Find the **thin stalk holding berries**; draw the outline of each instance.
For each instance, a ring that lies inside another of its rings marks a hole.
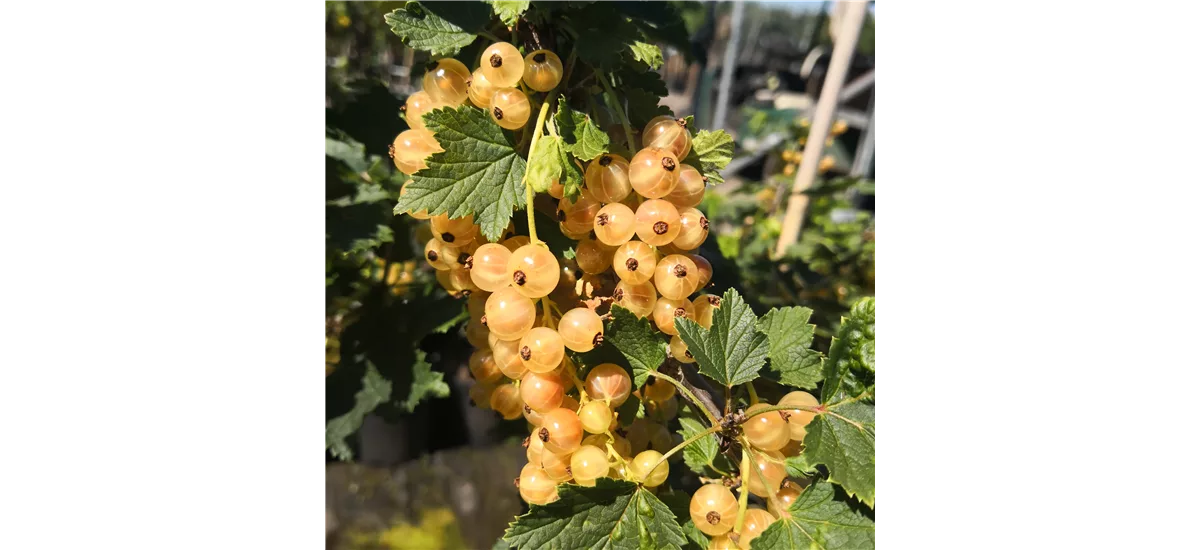
[[[678,381],[671,377],[660,373],[656,371],[648,371],[648,375],[668,381],[672,384],[696,406],[696,408],[702,411],[709,421],[710,425],[715,426],[719,425],[718,419],[714,416],[708,410],[696,396],[696,395]]]
[[[730,536],[738,535],[742,529],[748,504],[749,489],[748,484],[748,476],[750,468],[750,456],[746,446],[743,446],[742,453],[742,459],[740,469],[741,485],[739,491],[738,510],[734,526]]]
[[[536,232],[534,201],[534,193],[532,185],[528,180],[528,172],[526,172],[522,179],[524,184],[530,237],[532,243],[537,244],[543,243],[538,238]],[[541,136],[543,126],[544,126],[549,109],[551,94],[541,107],[533,129],[532,139],[527,157],[527,165],[533,153]]]

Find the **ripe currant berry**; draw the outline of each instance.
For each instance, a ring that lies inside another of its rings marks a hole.
[[[461,62],[452,58],[444,58],[432,64],[423,77],[423,88],[434,100],[456,107],[467,101],[467,83],[471,76],[470,70]]]
[[[543,414],[533,409],[526,403],[523,407],[523,413],[528,423],[534,427],[540,427],[543,421]],[[540,443],[540,440],[536,440]]]
[[[546,327],[534,327],[518,343],[518,356],[522,363],[529,371],[537,373],[545,373],[553,371],[561,364],[565,354],[563,340],[556,330]]]
[[[486,383],[491,383],[499,381],[502,375],[494,360],[493,354],[490,350],[484,349],[478,349],[472,353],[467,364],[472,375],[477,382]]]
[[[486,303],[485,308],[486,325],[492,334],[503,340],[518,340],[526,334],[533,326],[536,314],[536,308],[532,300],[520,293],[512,287],[506,287],[491,294]]]
[[[695,358],[690,352],[686,343],[677,335],[671,337],[669,347],[672,357],[681,362],[689,364],[695,362]]]
[[[507,265],[512,253],[502,245],[494,243],[488,243],[480,246],[470,258],[471,265],[470,269],[472,281],[481,289],[488,292],[493,292],[501,289],[509,285],[511,280]]]
[[[542,468],[527,463],[523,468],[518,480],[519,492],[523,500],[530,504],[544,505],[558,500],[557,485]]]
[[[489,401],[491,408],[498,412],[504,419],[509,420],[515,419],[521,416],[523,404],[521,400],[520,392],[516,386],[512,384],[501,384],[492,392]]]
[[[660,294],[664,297],[672,299],[684,299],[698,288],[699,271],[693,261],[684,255],[673,254],[665,257],[657,264],[654,274],[654,284]]]
[[[471,214],[464,217],[451,219],[448,214],[444,213],[434,216],[430,219],[432,232],[435,238],[458,247],[464,246],[471,242],[478,234],[478,229]]]
[[[493,384],[475,382],[469,389],[469,398],[475,406],[485,410],[491,408],[490,401],[491,396],[497,386]]]
[[[418,91],[407,98],[405,105],[405,116],[410,128],[415,129],[424,129],[426,126],[423,117],[424,114],[433,110],[449,106],[446,103],[435,100],[431,95],[424,91]]]
[[[786,478],[786,469],[783,455],[777,451],[751,452],[751,470],[748,475],[749,480],[744,480],[751,493],[764,498],[768,498],[768,492],[773,493],[778,490],[782,481]]]
[[[541,455],[544,449],[544,444],[539,437],[537,433],[543,421],[543,416],[539,413],[532,413],[537,415],[537,423],[530,422],[534,427],[530,435],[524,440],[523,444],[526,448],[526,452],[527,460],[533,464],[541,464]],[[527,418],[529,418],[529,412],[533,409],[526,409]]]
[[[530,240],[528,236],[519,235],[503,240],[500,244],[511,251],[515,252],[520,247],[530,244]]]
[[[564,197],[565,189],[564,184],[560,183],[559,178],[555,178],[551,180],[551,185],[548,192],[553,198],[558,199],[563,199]]]
[[[503,128],[513,130],[523,127],[530,116],[530,105],[528,99],[524,93],[516,88],[509,87],[497,89],[492,96],[488,111],[493,121]]]
[[[624,403],[631,391],[631,381],[627,372],[622,368],[612,363],[605,363],[596,366],[589,372],[584,383],[588,396],[592,399],[602,401],[614,409]]]
[[[672,243],[676,248],[686,251],[694,250],[704,243],[709,233],[709,222],[702,212],[692,206],[679,210],[681,230]]]
[[[781,488],[776,494],[776,499],[768,499],[768,511],[778,518],[782,518],[785,514],[790,515],[789,510],[791,506],[800,495],[801,489],[789,481],[784,481]],[[775,502],[777,499],[783,508],[775,508]]]
[[[649,147],[641,150],[630,160],[629,171],[629,180],[634,190],[643,197],[651,199],[658,199],[666,196],[671,193],[678,183],[679,161],[669,150]]]
[[[508,280],[518,292],[529,298],[540,298],[548,295],[556,287],[559,277],[559,265],[553,253],[543,246],[532,244],[521,247],[512,253],[507,264]]]
[[[631,462],[630,467],[634,480],[642,482],[647,487],[655,487],[661,485],[666,479],[669,473],[669,464],[665,461],[660,461],[663,457],[662,453],[652,450],[640,452]]]
[[[791,439],[802,442],[806,434],[806,427],[818,413],[800,409],[789,410],[788,423]],[[783,396],[779,401],[779,405],[814,407],[820,406],[819,401],[812,395],[803,391],[793,391]]]
[[[648,400],[660,401],[664,401],[675,396],[676,392],[675,386],[668,381],[657,378],[653,378],[644,386],[643,393],[644,398]]]
[[[490,108],[491,98],[497,88],[486,76],[481,66],[473,72],[471,78],[468,82],[468,96],[472,104],[482,109],[486,110]]]
[[[500,339],[489,335],[489,348],[492,352],[494,361],[501,372],[507,377],[514,380],[520,379],[526,373],[527,369],[520,359],[519,352],[519,345],[520,341],[516,340],[509,341]]]
[[[788,421],[782,413],[784,411],[771,411],[750,416],[743,426],[744,434],[754,447],[767,451],[778,451],[788,444],[791,434]],[[750,406],[746,411],[748,416],[756,412],[769,407],[768,403],[759,403]]]
[[[679,213],[674,205],[664,200],[658,199],[644,201],[638,208],[636,214],[636,233],[639,239],[652,246],[658,246],[667,244],[673,241],[681,230]]]
[[[597,314],[589,308],[580,307],[570,310],[563,314],[558,326],[558,331],[563,340],[565,346],[575,352],[584,353],[603,343],[603,323]]]
[[[745,549],[751,549],[751,542],[759,536],[775,521],[775,517],[762,508],[752,507],[746,510],[742,528],[738,542],[740,548]]]
[[[423,255],[428,265],[440,271],[451,269],[451,263],[457,255],[457,249],[433,237],[426,243]]]
[[[530,53],[525,57],[523,79],[527,86],[538,92],[546,92],[552,90],[560,82],[563,72],[563,67],[561,61],[557,55],[551,51],[542,49]]]
[[[687,128],[684,119],[675,119],[671,116],[661,115],[653,119],[645,126],[641,138],[645,148],[661,148],[669,151],[678,159],[686,158],[691,149],[691,135]]]
[[[576,245],[575,259],[579,268],[587,274],[598,274],[608,270],[612,263],[612,252],[605,250],[598,241],[589,238],[585,238]]]
[[[534,410],[544,414],[548,412],[561,407],[565,392],[562,382],[556,373],[540,373],[528,372],[522,377],[520,387],[521,395],[523,402]]]
[[[698,206],[703,198],[706,188],[706,178],[695,168],[686,164],[682,164],[680,171],[677,185],[664,199],[674,204],[680,209]]]
[[[722,535],[731,531],[735,523],[738,506],[738,501],[730,489],[719,483],[710,483],[702,486],[693,494],[689,507],[689,512],[695,526],[704,533],[710,536]]]
[[[493,85],[501,87],[514,87],[521,80],[524,69],[521,55],[516,47],[506,42],[496,42],[485,49],[480,58],[478,71],[482,72]]]
[[[585,186],[593,199],[606,203],[620,202],[630,195],[632,187],[629,181],[629,161],[619,155],[613,154],[604,154],[591,162],[584,173]]]
[[[618,246],[627,242],[633,237],[636,227],[636,218],[634,212],[626,205],[614,202],[603,206],[596,214],[593,227],[597,240],[607,245]]]
[[[720,296],[705,294],[697,297],[692,301],[695,316],[694,320],[706,329],[711,329],[713,314],[715,310],[720,308],[721,301]]]
[[[707,259],[696,253],[686,253],[685,255],[692,259],[699,270],[700,277],[698,281],[698,288],[701,289],[706,288],[710,283],[712,276],[712,265]]]
[[[602,401],[596,400],[592,400],[586,404],[582,405],[578,412],[583,428],[588,432],[594,434],[602,434],[606,432],[611,424],[613,418],[612,411],[607,404]]]
[[[483,348],[487,346],[490,333],[489,329],[481,323],[480,318],[472,318],[467,325],[466,333],[468,341],[471,345],[477,348]],[[472,298],[477,294],[484,294],[482,293],[473,293]]]
[[[545,449],[556,454],[570,453],[579,448],[583,432],[581,423],[575,411],[565,408],[558,408],[543,414],[543,426],[536,432],[543,442]]]
[[[606,452],[595,446],[583,445],[570,456],[570,467],[575,483],[586,486],[594,486],[597,478],[605,476],[610,468]]]
[[[557,215],[565,230],[573,235],[587,234],[592,230],[595,218],[602,206],[599,202],[582,196],[572,203],[569,199],[563,199],[559,201]]]
[[[556,482],[561,483],[569,481],[572,477],[573,473],[570,466],[570,453],[560,454],[548,452],[543,448],[543,452],[539,458],[539,466],[546,471],[547,475]]]
[[[640,284],[650,281],[653,276],[658,260],[657,252],[648,244],[641,241],[630,241],[618,247],[613,256],[613,270],[622,281],[634,284]]]
[[[678,335],[678,331],[675,325],[675,318],[686,318],[694,320],[694,308],[691,303],[685,299],[672,299],[664,297],[660,297],[656,302],[652,314],[652,318],[659,330],[668,335]]]
[[[654,304],[658,298],[654,285],[649,282],[638,284],[632,284],[627,281],[622,281],[616,285],[613,295],[614,303],[628,310],[639,318],[643,318],[652,313]]]
[[[427,167],[426,159],[436,152],[443,152],[442,148],[431,131],[423,128],[419,129],[410,129],[400,133],[394,140],[389,150],[397,169],[406,174],[412,174]]]

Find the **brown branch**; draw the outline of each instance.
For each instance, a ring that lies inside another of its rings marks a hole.
[[[681,363],[673,359],[669,359],[660,367],[659,371],[666,375],[671,377],[694,394],[700,402],[696,404],[706,408],[713,417],[718,418],[722,416],[720,412],[721,408],[714,402],[712,395],[712,389],[702,380],[696,380],[699,384],[694,383],[689,377],[687,369],[684,369]]]

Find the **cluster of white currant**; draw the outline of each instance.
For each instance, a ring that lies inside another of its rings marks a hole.
[[[771,407],[770,403],[760,402],[749,407],[744,413],[749,417],[741,426],[744,436],[749,443],[750,467],[747,478],[740,480],[745,489],[767,501],[768,509],[751,506],[746,510],[742,527],[737,537],[731,537],[738,507],[737,499],[729,488],[719,482],[704,485],[694,493],[690,503],[690,515],[698,529],[712,537],[709,550],[720,550],[750,547],[750,542],[778,518],[783,516],[802,489],[787,479],[786,458],[800,454],[808,424],[816,414],[804,409],[772,410],[756,414],[757,411]],[[808,392],[794,391],[780,398],[778,406],[817,407],[818,400]]]

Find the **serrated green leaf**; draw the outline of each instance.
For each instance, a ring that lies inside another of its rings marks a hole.
[[[475,29],[466,29],[434,13],[419,2],[408,2],[405,6],[385,15],[385,21],[393,32],[399,37],[404,44],[418,50],[428,51],[435,56],[453,56],[462,48],[472,43],[476,39]]]
[[[639,318],[627,309],[613,304],[610,310],[612,317],[605,325],[605,343],[610,343],[621,352],[628,361],[632,369],[634,387],[640,387],[645,383],[650,371],[655,371],[666,359],[666,344],[655,332],[648,318]]]
[[[625,16],[613,13],[612,8],[600,2],[586,7],[568,16],[572,26],[578,33],[578,38],[575,42],[578,58],[594,68],[605,70],[621,65],[623,53],[636,41],[644,39],[640,29]]]
[[[630,17],[632,21],[640,27],[647,36],[657,42],[664,42],[678,49],[691,62],[692,58],[690,44],[690,36],[684,23],[684,19],[678,8],[671,2],[621,1],[613,3],[620,12]]]
[[[361,172],[368,169],[369,163],[366,158],[364,145],[354,141],[341,141],[327,137],[326,136],[325,155],[343,162],[349,167],[356,172]]]
[[[668,487],[663,487],[655,494],[673,513],[680,524],[687,542],[683,547],[684,550],[707,550],[709,543],[708,539],[694,524],[690,519],[690,510],[691,493],[675,490]]]
[[[662,97],[668,95],[668,89],[661,75],[656,71],[647,71],[643,68],[630,64],[626,64],[612,72],[619,82],[619,89],[627,92],[634,89],[644,91],[657,97]]]
[[[825,383],[822,388],[821,403],[832,403],[862,394],[872,384],[874,371],[875,301],[871,296],[860,300],[852,306],[850,314],[842,319],[842,324],[831,343],[829,355],[824,364]]]
[[[788,477],[799,478],[812,476],[817,472],[816,468],[809,464],[803,453],[795,456],[785,457],[786,467]]]
[[[792,504],[787,515],[776,521],[751,542],[750,550],[807,550],[811,549],[826,550],[848,550],[871,549],[875,547],[875,527],[871,520],[857,513],[845,503],[834,499],[834,488],[828,483],[818,482],[805,489]]]
[[[710,547],[711,543],[710,539],[696,527],[693,520],[689,519],[681,526],[684,534],[688,541],[688,544],[684,546],[684,550],[706,550]]]
[[[691,151],[683,161],[698,169],[708,180],[710,184],[723,183],[724,179],[720,175],[719,171],[729,164],[733,158],[734,148],[734,139],[723,130],[710,131],[706,130],[701,130],[693,136]]]
[[[571,157],[564,147],[560,147],[560,162],[563,167],[562,173],[560,176],[560,182],[564,187],[564,197],[572,201],[578,200],[584,180],[584,170],[579,161]]]
[[[699,372],[728,387],[751,381],[758,377],[758,372],[765,362],[768,352],[767,336],[757,330],[757,318],[735,289],[729,288],[721,298],[721,307],[714,312],[711,329],[706,329],[692,320],[680,317],[675,319],[675,325],[681,338],[687,345],[699,368]]]
[[[661,49],[656,45],[639,41],[635,41],[630,47],[634,60],[647,64],[651,69],[656,70],[661,67],[664,61]]]
[[[874,406],[860,401],[845,401],[827,406],[827,411],[818,413],[808,425],[804,443],[804,456],[810,465],[824,464],[829,471],[829,480],[844,487],[846,492],[873,508],[875,492],[875,431]]]
[[[450,388],[443,380],[443,374],[432,372],[432,367],[426,360],[426,353],[419,349],[414,352],[416,356],[413,368],[413,381],[409,395],[401,405],[404,410],[411,413],[422,399],[426,397],[434,397],[443,398],[449,396]]]
[[[685,464],[693,471],[701,475],[708,475],[706,468],[712,465],[712,461],[716,458],[719,448],[719,444],[714,433],[707,437],[703,437],[685,447],[683,451]],[[705,425],[695,418],[679,417],[681,428],[678,433],[686,440],[703,432],[707,429]]]
[[[550,135],[544,135],[539,138],[535,148],[530,154],[526,175],[526,183],[531,185],[535,192],[541,193],[549,190],[554,180],[558,179],[562,173],[561,152],[562,138]]]
[[[610,141],[608,134],[602,130],[592,121],[588,115],[571,109],[565,98],[560,96],[557,110],[554,119],[563,142],[563,147],[575,157],[584,162],[590,161],[607,152]]]
[[[517,518],[504,534],[504,540],[523,550],[589,549],[596,550],[619,549],[678,549],[687,542],[670,508],[643,487],[628,481],[598,478],[594,487],[565,484],[558,486],[559,500],[546,505],[532,505],[530,512]]]
[[[669,107],[659,104],[660,96],[641,88],[623,88],[623,92],[627,101],[630,121],[636,131],[641,131],[649,121],[658,116],[665,115],[673,116],[673,112]]]
[[[530,7],[530,0],[488,0],[497,16],[508,26],[513,26],[524,12]]]
[[[772,379],[786,385],[813,390],[822,377],[821,353],[811,348],[815,326],[807,323],[812,313],[812,309],[801,307],[789,307],[781,309],[772,309],[760,319],[758,329],[768,336],[770,362],[768,367]]]
[[[427,161],[429,167],[414,174],[405,195],[400,198],[395,210],[396,214],[426,209],[432,215],[448,212],[452,219],[472,214],[488,241],[496,241],[507,227],[514,209],[526,205],[522,183],[526,164],[509,137],[490,118],[483,110],[465,104],[456,109],[446,108],[435,110],[424,115],[427,128],[434,132],[444,151],[432,155]]]
[[[326,427],[326,448],[331,451],[334,457],[344,461],[352,460],[352,451],[344,440],[359,429],[366,415],[390,398],[392,390],[392,383],[380,374],[372,362],[368,361],[366,365],[367,370],[362,379],[362,387],[355,395],[355,403],[353,408],[346,413],[328,421]]]

